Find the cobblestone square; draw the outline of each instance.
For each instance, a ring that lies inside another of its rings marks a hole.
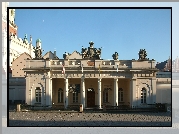
[[[131,113],[127,113],[123,112],[119,113],[113,113],[93,112],[94,113],[86,112],[81,113],[77,112],[70,112],[50,111],[35,111],[23,112],[19,112],[11,111],[13,112],[9,112],[9,126],[67,126],[65,127],[74,126],[89,126],[93,127],[104,126],[113,126],[117,127],[134,126],[150,126],[169,127],[172,125],[171,120],[171,113],[169,112],[161,112],[151,113],[147,112]]]

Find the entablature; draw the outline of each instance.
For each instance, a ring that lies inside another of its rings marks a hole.
[[[65,68],[68,67],[74,68],[81,67],[86,68],[91,67],[98,68],[102,68],[111,69],[109,68],[118,69],[124,69],[128,68],[133,69],[156,69],[155,66],[155,61],[151,60],[144,61],[132,60],[93,60],[75,59],[61,59],[55,60],[44,59],[36,60],[32,59],[34,60],[26,60],[26,68],[31,68],[44,67],[44,68],[48,67],[55,68],[59,68],[64,66]]]

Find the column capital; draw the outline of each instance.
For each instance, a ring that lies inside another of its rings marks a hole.
[[[29,76],[25,76],[25,79],[30,79],[30,77]]]
[[[68,79],[68,77],[64,77],[64,80]]]
[[[47,77],[44,79],[48,79],[52,80],[52,78],[51,77]]]
[[[114,78],[115,81],[118,81],[118,78]]]
[[[81,79],[85,79],[85,76],[81,76]]]
[[[130,80],[134,81],[138,79],[136,78],[131,78]]]
[[[68,78],[65,78],[64,81],[68,81]]]
[[[98,82],[101,82],[101,78],[98,78]]]

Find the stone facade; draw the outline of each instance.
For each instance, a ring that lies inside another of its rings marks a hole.
[[[145,107],[149,104],[156,104],[156,72],[158,71],[155,67],[155,61],[147,59],[131,60],[105,60],[93,58],[82,58],[80,53],[76,52],[68,55],[68,58],[64,59],[55,58],[51,59],[46,56],[40,59],[26,59],[26,66],[21,70],[25,71],[23,72],[19,72],[18,76],[24,76],[24,72],[25,74],[26,83],[25,102],[30,105],[36,105],[53,107],[54,106],[62,106],[66,108],[69,106],[83,104],[84,108],[92,107],[96,107],[101,108],[104,104],[112,106],[127,105],[132,108],[137,107]],[[14,72],[16,67],[14,66]],[[50,52],[49,56],[52,54]]]
[[[157,70],[155,67],[155,60],[148,60],[146,51],[142,49],[139,52],[139,60],[119,60],[117,51],[112,56],[114,60],[101,60],[101,48],[97,49],[93,47],[94,42],[89,42],[90,47],[86,48],[82,48],[82,53],[75,51],[71,54],[66,53],[63,55],[64,59],[59,59],[56,55],[56,50],[54,53],[50,52],[46,53],[43,57],[41,54],[41,42],[38,38],[36,42],[36,50],[38,53],[34,54],[32,43],[32,39],[30,36],[30,43],[27,39],[27,35],[23,38],[25,39],[17,38],[17,31],[13,32],[10,31],[10,41],[9,39],[10,47],[10,67],[12,64],[12,73],[10,77],[10,84],[9,97],[12,101],[17,100],[25,100],[25,103],[31,105],[50,106],[48,107],[58,106],[62,106],[66,108],[70,105],[76,105],[83,104],[83,108],[90,107],[96,107],[101,108],[104,104],[113,106],[126,105],[133,107],[144,107],[150,104],[155,104],[158,100],[162,100],[157,98],[157,84],[162,79],[156,78]],[[13,23],[8,25],[11,27],[16,26],[13,21],[15,17],[11,13],[10,22]],[[13,97],[18,95],[25,97]],[[170,80],[166,79],[162,81],[172,81]]]

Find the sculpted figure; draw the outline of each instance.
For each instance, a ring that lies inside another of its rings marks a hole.
[[[99,59],[100,59],[101,55],[101,48],[97,49],[96,50],[96,58]]]
[[[139,59],[142,60],[146,59],[147,55],[147,53],[145,49],[140,49],[139,54]]]
[[[101,55],[101,48],[98,49],[93,47],[94,42],[91,41],[90,43],[89,41],[90,47],[86,48],[83,48],[83,45],[81,51],[82,58],[89,58],[100,59]]]
[[[66,59],[70,58],[69,57],[69,53],[65,52],[65,54],[63,54],[63,58]]]
[[[114,60],[118,60],[118,53],[116,51],[112,56]]]
[[[36,48],[34,47],[35,58],[37,59],[41,59],[42,57],[42,50],[37,47]]]

